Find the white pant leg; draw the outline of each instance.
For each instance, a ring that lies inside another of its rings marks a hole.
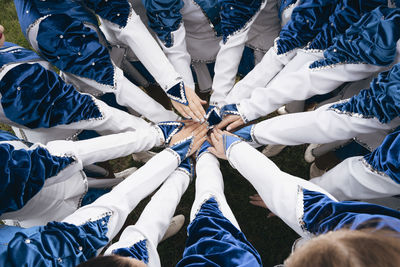
[[[118,25],[104,19],[100,18],[101,24],[100,28],[106,36],[108,41],[113,44],[121,44],[129,47],[165,91],[167,90],[183,79],[179,75],[175,70],[155,40],[151,35],[137,14],[136,14],[131,7],[129,17],[126,26],[122,28]]]
[[[299,51],[297,54],[275,78],[268,84],[266,88],[262,87],[255,89],[250,98],[246,99],[240,101],[239,111],[246,120],[250,121],[266,115],[272,112],[283,105],[296,100],[304,100],[314,95],[325,94],[332,91],[345,82],[357,81],[368,77],[374,73],[385,69],[383,67],[367,64],[339,64],[322,68],[312,69],[309,68],[310,64],[324,57],[322,53],[313,53],[309,51]]]
[[[352,157],[347,159],[320,177],[311,179],[310,182],[314,183],[330,193],[340,201],[356,199],[369,199],[392,196],[395,195],[400,194],[400,185],[393,181],[391,178],[384,174],[379,174],[368,168],[366,163],[363,163],[363,157]]]
[[[256,88],[261,87],[265,87],[284,67],[296,54],[296,51],[292,51],[285,55],[277,55],[275,47],[271,47],[264,56],[261,61],[254,68],[251,72],[250,72],[241,80],[234,86],[227,96],[226,102],[230,104],[234,103],[238,103],[242,100],[251,97],[252,93]]]
[[[297,209],[302,209],[303,199],[299,199],[298,194],[299,187],[301,187],[326,194],[333,199],[325,190],[314,184],[302,179],[283,172],[271,161],[261,153],[243,141],[238,143],[231,145],[227,152],[227,156],[229,161],[254,187],[269,209],[278,216],[290,227],[300,235],[304,236],[308,235],[302,229],[299,223],[298,217],[303,211]]]
[[[195,199],[192,207],[191,212],[190,220],[192,221],[195,217],[197,213],[200,209],[203,203],[204,203],[213,196],[216,200],[220,210],[225,217],[236,227],[240,230],[240,227],[237,221],[226,200],[224,193],[224,183],[218,159],[210,153],[205,153],[197,159],[196,168],[196,172],[197,176],[196,181],[196,190]]]
[[[161,266],[155,263],[160,263],[156,249],[158,244],[164,235],[168,227],[177,206],[183,194],[189,185],[190,179],[188,175],[182,171],[176,170],[167,179],[158,191],[154,195],[141,214],[136,224],[125,228],[118,241],[108,248],[104,255],[112,254],[113,250],[120,248],[127,248],[142,240],[146,239],[147,240],[146,244],[149,252],[149,261],[148,266]]]
[[[393,128],[400,124],[400,120],[396,119],[387,124],[383,124],[375,118],[365,118],[339,113],[328,108],[334,104],[328,104],[314,111],[297,113],[278,116],[261,122],[255,125],[253,129],[253,138],[260,144],[274,144],[295,145],[307,143],[312,143],[321,144],[350,139],[360,134],[371,133],[384,129],[388,130]]]
[[[147,197],[151,193],[178,167],[178,159],[169,150],[164,150],[156,155],[142,167],[118,185],[110,192],[102,196],[92,203],[79,209],[62,221],[78,225],[80,225],[90,220],[94,220],[107,214],[111,215],[108,225],[107,237],[111,240],[120,230],[129,214],[143,198]]]

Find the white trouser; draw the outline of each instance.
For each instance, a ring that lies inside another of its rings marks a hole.
[[[77,225],[81,225],[88,221],[93,221],[106,215],[111,215],[107,226],[108,230],[106,234],[110,241],[120,230],[130,212],[136,207],[139,202],[150,194],[165,181],[165,179],[178,167],[178,161],[174,154],[173,154],[166,149],[155,156],[142,167],[131,175],[118,185],[110,192],[102,196],[91,204],[80,208],[62,221]]]
[[[297,50],[290,51],[289,53],[282,55],[277,55],[277,51],[275,47],[271,47],[264,56],[262,60],[255,66],[253,70],[249,73],[241,80],[234,86],[227,96],[226,102],[229,104],[235,103],[239,103],[242,99],[250,98],[252,94],[255,89],[260,87],[264,88],[290,61],[296,54]]]
[[[297,54],[275,78],[265,87],[257,87],[252,93],[250,98],[240,100],[239,110],[241,114],[248,122],[266,115],[272,112],[281,106],[296,100],[304,100],[314,95],[319,95],[329,93],[345,82],[357,81],[368,77],[376,72],[383,71],[384,67],[367,64],[339,64],[331,66],[313,69],[309,68],[310,64],[323,58],[322,52],[312,52],[305,50],[299,50]]]
[[[299,220],[303,213],[303,199],[299,197],[298,191],[300,187],[326,194],[333,199],[325,190],[314,184],[302,179],[283,172],[271,161],[261,153],[248,144],[240,141],[239,143],[231,145],[226,154],[230,163],[252,184],[269,209],[275,214],[281,218],[284,222],[301,236],[307,236],[306,232],[302,230]]]
[[[364,118],[357,116],[352,116],[348,114],[339,113],[328,108],[334,104],[328,104],[314,111],[297,113],[278,116],[261,122],[255,125],[253,131],[253,136],[259,144],[272,144],[295,145],[310,143],[320,144],[329,143],[340,140],[347,140],[355,137],[361,134],[373,133],[382,130],[388,130],[394,128],[400,124],[400,120],[398,117],[385,125],[375,118]]]
[[[112,254],[114,249],[123,248],[127,248],[142,240],[146,240],[146,246],[148,250],[149,260],[147,266],[152,267],[156,267],[161,266],[158,254],[156,249],[158,244],[164,235],[168,227],[177,206],[183,194],[189,185],[190,179],[188,175],[178,169],[171,174],[157,192],[153,196],[143,211],[135,225],[132,225],[125,228],[120,237],[119,241],[110,246],[105,253],[105,255]]]
[[[366,162],[364,162],[363,157],[350,157],[320,177],[311,179],[310,181],[326,190],[340,201],[356,199],[369,199],[392,196],[400,194],[400,184],[396,183],[388,176],[382,173],[378,173],[372,170]]]
[[[67,124],[59,125],[49,128],[44,128],[30,129],[13,127],[15,134],[20,138],[34,143],[38,142],[39,143],[46,144],[51,141],[56,140],[66,140],[73,139],[83,130],[93,130],[103,135],[112,134],[129,131],[134,131],[138,129],[150,129],[150,124],[141,118],[135,116],[128,113],[112,107],[101,101],[93,98],[102,115],[98,118],[83,120]]]
[[[196,168],[196,188],[195,199],[191,211],[190,222],[194,219],[197,213],[201,208],[202,204],[203,204],[212,197],[214,197],[218,204],[218,206],[223,215],[236,227],[240,230],[240,227],[237,221],[226,200],[224,193],[224,183],[222,174],[220,170],[220,165],[218,160],[215,156],[210,153],[205,153],[197,159]]]

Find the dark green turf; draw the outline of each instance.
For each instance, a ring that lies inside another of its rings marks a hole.
[[[283,262],[290,252],[291,246],[297,235],[279,219],[276,217],[267,219],[267,210],[253,206],[248,203],[248,196],[256,192],[254,188],[235,170],[226,162],[221,162],[221,168],[225,182],[225,193],[228,201],[240,225],[242,230],[250,241],[260,253],[265,266],[272,266]],[[299,146],[287,148],[279,155],[271,159],[282,169],[291,174],[303,177],[308,177],[308,165],[303,159],[303,155],[305,146]],[[7,41],[13,42],[25,47],[29,48],[28,44],[21,32],[12,0],[0,0],[0,22],[6,29],[5,33]],[[180,260],[185,245],[187,221],[184,228],[176,236],[160,244],[158,248],[162,263],[166,267],[173,266]],[[192,183],[182,199],[177,209],[177,214],[182,213],[188,218],[190,210],[194,197],[194,183]],[[109,161],[116,171],[132,166],[141,166],[134,163],[130,156],[125,158]],[[128,218],[126,225],[134,223],[149,200],[149,197],[141,202]],[[0,125],[1,129],[9,130],[11,128]]]

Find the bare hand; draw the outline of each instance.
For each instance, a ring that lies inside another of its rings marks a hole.
[[[3,46],[5,41],[4,28],[1,24],[0,27],[0,47],[1,47]]]
[[[185,124],[185,127],[172,137],[170,144],[172,144],[169,146],[172,146],[188,137],[192,136],[195,138],[194,139],[191,150],[188,155],[192,155],[195,151],[199,149],[199,148],[207,138],[207,132],[208,130],[206,124],[201,124],[193,122],[188,122],[190,123]]]
[[[226,126],[226,130],[228,131],[232,131],[241,126],[245,124],[241,117],[237,115],[228,115],[215,127],[218,129],[224,129]]]
[[[258,194],[254,194],[254,195],[248,197],[250,198],[250,202],[252,205],[267,209],[268,210],[269,210],[265,203]],[[269,212],[267,216],[269,218],[276,216],[274,213],[270,212]]]
[[[210,139],[212,147],[211,146],[208,150],[217,157],[221,159],[225,159],[226,160],[227,158],[225,154],[225,149],[223,139],[223,134],[229,134],[228,132],[224,132],[218,129],[214,129],[214,130],[211,134]]]
[[[198,122],[202,122],[204,121],[205,111],[202,105],[208,104],[205,100],[201,100],[191,88],[185,86],[185,91],[187,99],[189,103],[187,107],[183,104],[179,103],[175,101],[171,101],[174,107],[180,114],[186,118],[190,118]]]

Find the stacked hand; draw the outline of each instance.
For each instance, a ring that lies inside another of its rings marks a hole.
[[[201,124],[197,122],[191,121],[186,121],[184,127],[177,133],[172,137],[170,142],[170,146],[173,146],[178,143],[186,139],[187,138],[193,137],[193,141],[191,149],[188,155],[188,156],[193,154],[196,150],[200,148],[200,147],[207,138],[207,127],[205,124]]]
[[[174,107],[180,114],[186,118],[190,118],[198,122],[204,122],[204,118],[206,114],[204,109],[202,105],[208,104],[205,100],[201,100],[191,88],[185,86],[185,90],[187,101],[188,99],[188,104],[187,106],[178,102],[174,101],[172,101],[172,103]]]

